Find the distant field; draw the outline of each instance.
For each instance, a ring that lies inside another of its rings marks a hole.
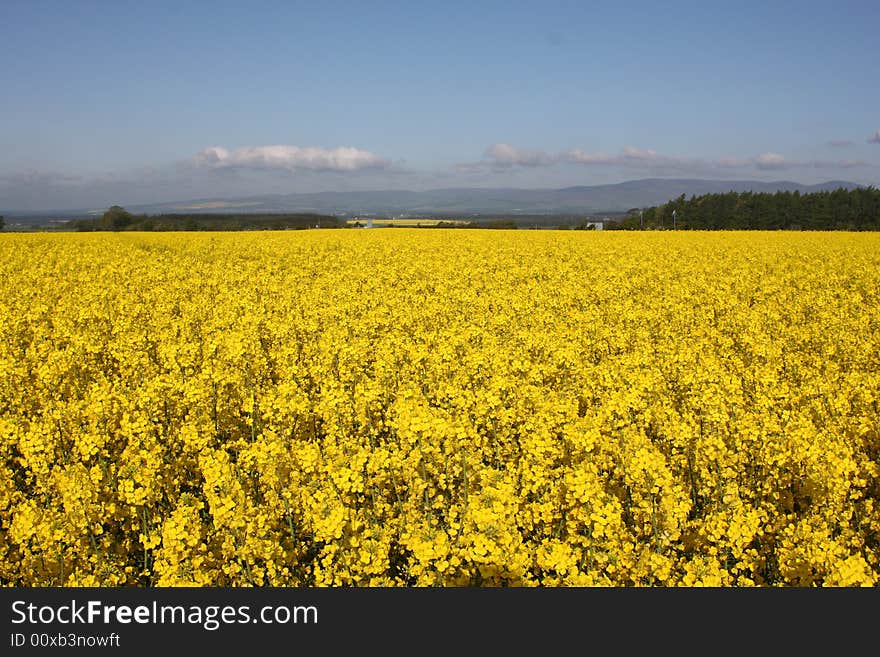
[[[215,233],[0,233],[0,585],[531,586],[877,586],[880,581],[880,233],[491,231],[402,229]]]

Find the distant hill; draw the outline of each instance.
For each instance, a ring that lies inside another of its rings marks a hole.
[[[586,214],[623,212],[630,208],[657,206],[683,194],[687,196],[715,193],[752,191],[756,192],[797,191],[804,193],[857,188],[861,185],[845,181],[830,181],[813,185],[804,185],[789,181],[766,182],[742,180],[669,179],[652,178],[612,184],[569,187],[558,189],[480,188],[455,188],[421,191],[389,190],[375,191],[302,193],[229,199],[208,199],[130,207],[133,212],[151,214],[174,212],[220,212],[233,209],[237,212],[312,212],[353,215],[395,215],[512,214]]]
[[[375,215],[444,216],[465,215],[518,216],[541,215],[576,215],[620,213],[632,208],[643,208],[660,205],[683,194],[687,197],[713,193],[797,191],[804,193],[858,188],[862,185],[845,181],[830,181],[813,185],[804,185],[789,181],[766,182],[742,180],[668,179],[651,178],[612,184],[569,187],[558,189],[481,188],[455,188],[420,191],[397,190],[299,193],[232,198],[208,198],[143,205],[128,205],[123,198],[118,201],[131,213],[149,215],[211,213],[312,213],[351,217]],[[65,213],[68,218],[100,215],[107,208],[52,213],[53,223],[59,223]],[[47,223],[49,213],[22,213],[24,223]],[[7,224],[18,214],[7,212]]]

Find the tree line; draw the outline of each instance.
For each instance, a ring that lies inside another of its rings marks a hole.
[[[73,230],[82,232],[99,231],[225,231],[248,230],[289,230],[293,229],[361,227],[360,222],[351,227],[343,220],[335,216],[310,213],[264,214],[249,213],[227,214],[205,213],[145,215],[134,215],[121,206],[115,205],[109,208],[99,217],[74,219],[64,223],[61,230]],[[437,228],[475,228],[514,229],[518,227],[515,221],[492,218],[484,221],[472,221],[465,223],[454,221],[444,221],[424,227]]]
[[[335,216],[310,213],[276,214],[255,214],[247,213],[219,214],[199,213],[183,214],[177,213],[153,215],[136,215],[129,212],[119,205],[111,206],[101,217],[71,220],[64,225],[65,229],[84,232],[93,231],[224,231],[247,230],[282,230],[314,228],[314,227],[329,228],[340,227],[344,224]]]
[[[631,210],[628,217],[621,222],[619,227],[624,229],[731,230],[828,230],[869,231],[880,230],[880,189],[870,186],[851,189],[841,188],[831,191],[824,191],[802,194],[797,191],[781,191],[774,193],[732,192],[708,194],[687,198],[684,194],[662,205],[639,210]]]

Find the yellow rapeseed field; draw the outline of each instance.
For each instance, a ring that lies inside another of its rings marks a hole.
[[[654,233],[397,229],[193,234],[0,234],[0,583],[18,586],[349,586],[697,586],[878,586],[880,568],[880,235],[848,233]]]

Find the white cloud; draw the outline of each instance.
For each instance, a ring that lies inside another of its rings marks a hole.
[[[631,146],[625,146],[618,155],[611,155],[602,152],[590,153],[577,149],[569,150],[560,155],[560,159],[576,164],[610,166],[621,166],[635,168],[650,168],[654,170],[662,168],[678,171],[699,169],[705,165],[703,161],[691,158],[672,157],[663,155],[652,149],[643,149]]]
[[[752,161],[758,169],[767,170],[777,170],[799,168],[832,169],[848,169],[867,166],[869,165],[863,160],[840,160],[836,161],[832,160],[815,159],[809,160],[790,160],[777,153],[763,153]]]
[[[880,130],[878,130],[869,138],[867,139],[868,143],[873,143],[880,144]]]
[[[615,163],[615,158],[605,153],[588,153],[578,149],[573,149],[564,153],[563,158],[568,162],[587,164],[606,165]]]
[[[765,152],[755,158],[754,163],[757,168],[766,170],[787,168],[794,165],[794,163],[788,162],[781,154],[770,152]]]
[[[753,160],[749,159],[730,157],[723,157],[713,161],[714,165],[720,168],[737,168],[750,166]]]
[[[485,152],[485,156],[490,159],[493,166],[503,168],[508,168],[517,165],[531,167],[541,166],[551,164],[555,161],[555,158],[542,151],[525,151],[504,143],[496,143],[488,147]]]
[[[628,146],[623,148],[622,159],[644,162],[652,162],[662,159],[666,159],[658,155],[656,151],[649,149],[641,149],[634,147]]]
[[[0,182],[18,185],[33,185],[79,183],[83,181],[83,177],[78,175],[71,175],[50,171],[40,171],[32,169],[0,175]]]
[[[216,169],[245,168],[249,169],[295,171],[299,170],[349,172],[367,169],[386,168],[390,167],[390,162],[368,151],[350,147],[341,147],[330,149],[319,147],[301,147],[289,145],[269,145],[271,146],[245,147],[231,151],[219,146],[206,148],[191,159],[196,168]]]
[[[779,153],[765,152],[755,157],[747,158],[724,157],[710,160],[698,158],[688,158],[662,155],[651,149],[641,149],[633,147],[625,147],[619,155],[612,156],[602,153],[589,154],[579,150],[568,150],[562,157],[565,161],[579,164],[621,166],[633,168],[648,168],[657,171],[709,173],[721,169],[743,169],[754,168],[767,171],[809,167],[813,168],[844,169],[868,166],[863,160],[845,160],[839,161],[817,160],[801,161],[788,159]]]
[[[577,149],[571,149],[554,154],[543,151],[525,151],[508,144],[501,143],[489,146],[485,152],[486,159],[479,162],[463,163],[456,166],[456,172],[464,174],[477,174],[489,171],[501,172],[517,166],[534,167],[563,163],[601,168],[616,167],[648,171],[655,175],[689,174],[704,175],[716,175],[723,170],[733,169],[769,171],[778,171],[795,168],[848,169],[870,165],[861,160],[843,160],[839,161],[821,160],[793,160],[775,152],[765,152],[753,157],[725,157],[710,159],[683,157],[664,155],[652,149],[645,149],[627,145],[617,154],[598,152],[592,153]]]

